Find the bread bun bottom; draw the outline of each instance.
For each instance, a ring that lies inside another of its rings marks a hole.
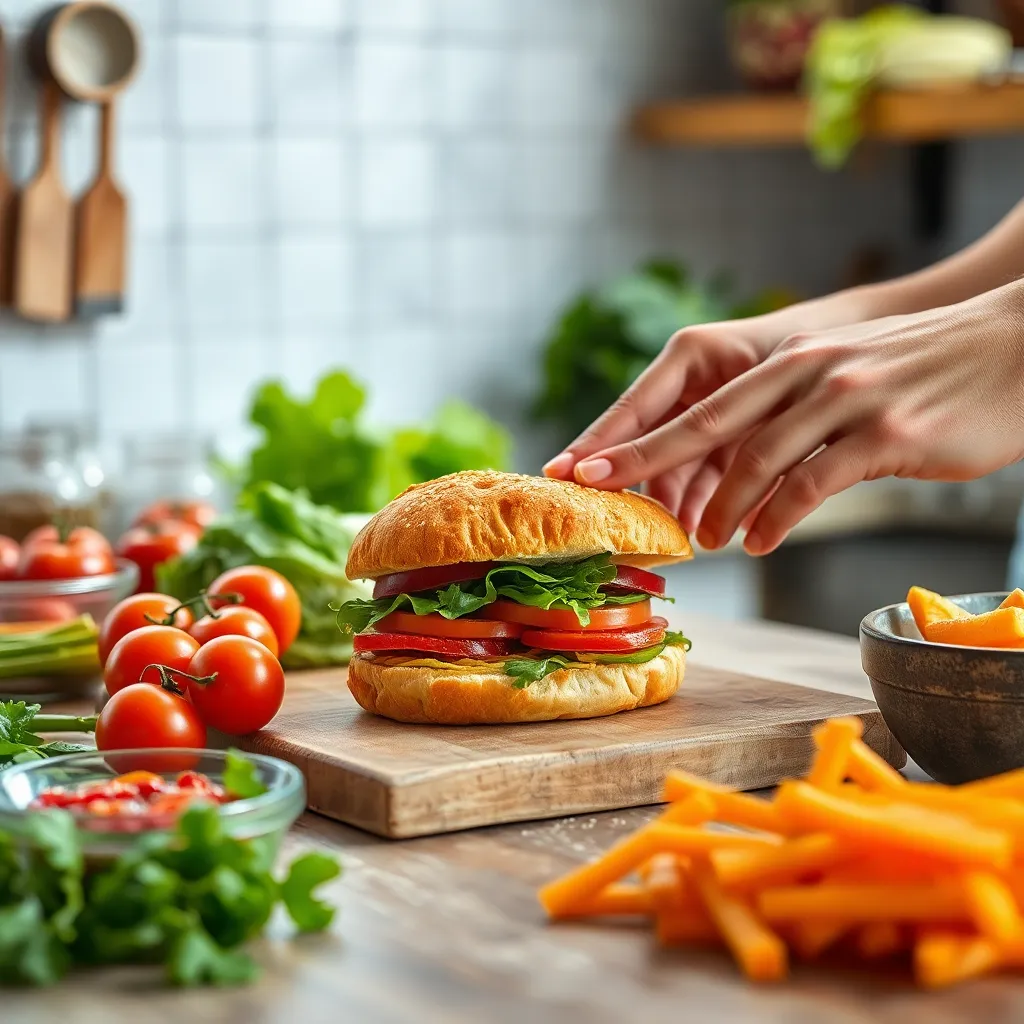
[[[348,669],[348,686],[360,706],[371,713],[403,722],[458,725],[517,723],[605,716],[665,701],[675,693],[683,681],[686,656],[683,646],[671,645],[657,657],[643,664],[583,664],[562,668],[523,688],[516,688],[498,663],[453,663],[450,667],[428,658],[406,658],[356,653]]]

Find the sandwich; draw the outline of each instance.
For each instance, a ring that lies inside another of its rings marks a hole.
[[[665,579],[650,568],[693,557],[686,531],[662,505],[638,493],[601,491],[565,481],[486,471],[468,471],[446,476],[408,488],[368,522],[351,545],[346,571],[350,579],[373,580],[372,599],[351,600],[338,609],[339,626],[354,637],[347,685],[365,710],[399,721],[456,724],[512,723],[602,716],[666,701],[682,684],[689,641],[653,611],[652,603],[665,597]]]

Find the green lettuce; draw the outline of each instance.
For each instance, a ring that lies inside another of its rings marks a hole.
[[[607,594],[601,588],[615,579],[618,570],[607,553],[581,561],[545,564],[536,566],[511,563],[497,566],[481,579],[452,584],[446,588],[417,594],[402,593],[394,597],[365,600],[356,599],[341,605],[337,612],[338,625],[347,636],[368,629],[396,610],[409,610],[418,615],[437,613],[450,620],[471,614],[500,598],[507,598],[521,604],[547,610],[553,607],[572,609],[583,627],[590,623],[589,609],[611,604],[630,604],[648,599],[648,594]]]
[[[313,503],[306,495],[266,482],[243,492],[236,510],[212,523],[195,549],[157,568],[158,588],[182,600],[196,595],[226,569],[249,564],[263,565],[282,573],[294,585],[302,604],[302,624],[297,638],[281,659],[287,668],[295,668],[347,663],[351,655],[351,640],[339,635],[331,604],[368,593],[364,585],[350,582],[344,573],[349,546],[367,517],[340,514],[335,509]]]

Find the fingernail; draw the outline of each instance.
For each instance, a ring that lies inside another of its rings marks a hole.
[[[572,468],[574,459],[571,453],[567,452],[563,452],[545,464],[542,471],[545,476],[559,478],[564,477]]]
[[[575,469],[576,480],[584,484],[593,484],[604,480],[610,477],[613,471],[612,463],[607,459],[597,458],[579,463]]]
[[[759,533],[751,531],[746,534],[744,542],[744,547],[747,552],[752,555],[757,555],[763,552],[764,546],[763,540]]]
[[[696,538],[699,546],[707,550],[715,549],[716,544],[715,536],[712,531],[705,527],[699,527],[696,532]]]

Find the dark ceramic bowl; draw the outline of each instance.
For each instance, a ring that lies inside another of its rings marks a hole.
[[[956,646],[924,641],[906,602],[876,610],[864,618],[860,626],[861,662],[886,725],[914,761],[938,782],[954,784],[970,781],[1024,766],[1024,651]],[[951,600],[974,614],[995,609],[1006,596],[1005,592],[954,596]]]

